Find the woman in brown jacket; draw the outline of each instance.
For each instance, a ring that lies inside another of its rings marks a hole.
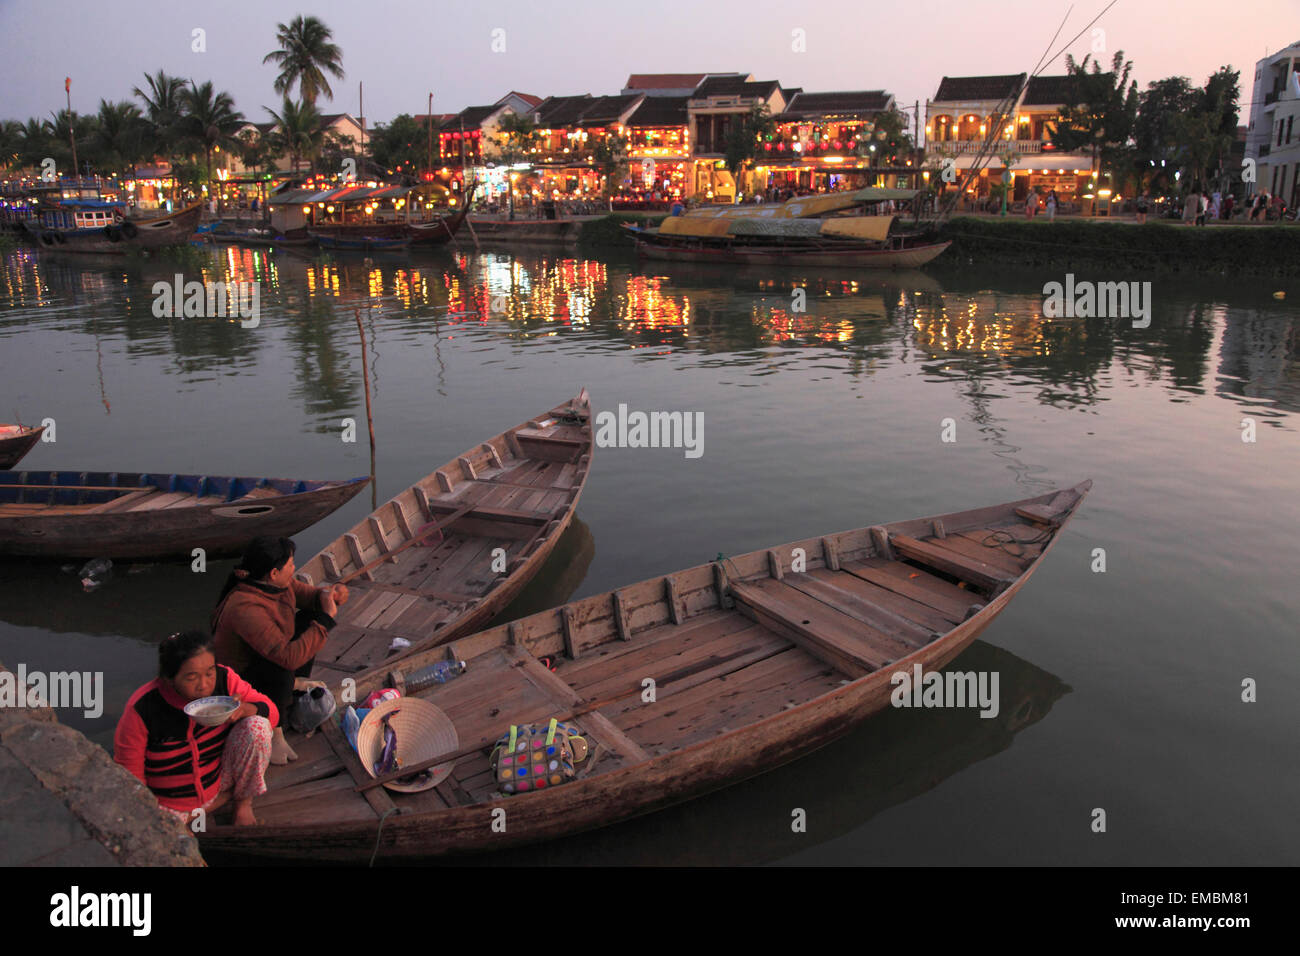
[[[339,606],[347,601],[348,591],[343,585],[315,588],[295,579],[294,542],[289,538],[261,537],[251,541],[239,566],[231,573],[211,618],[217,661],[235,670],[259,691],[271,699],[282,716],[272,738],[272,763],[283,764],[298,757],[284,739],[283,728],[298,678],[309,678],[314,658],[325,644]]]

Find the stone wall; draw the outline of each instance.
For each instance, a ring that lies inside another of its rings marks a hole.
[[[33,865],[62,866],[204,866],[196,840],[183,825],[162,811],[151,793],[105,751],[79,732],[58,722],[55,712],[47,707],[0,708],[0,866]]]

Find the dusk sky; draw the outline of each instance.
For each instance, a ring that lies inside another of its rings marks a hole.
[[[490,103],[512,89],[535,94],[618,93],[629,73],[738,71],[814,91],[886,88],[904,106],[933,95],[943,75],[1000,74],[1032,70],[1070,4],[1037,0],[924,0],[872,5],[846,0],[800,3],[784,0],[630,3],[593,2],[472,4],[371,2],[232,0],[219,4],[65,0],[0,0],[0,118],[45,117],[64,106],[63,78],[71,75],[74,110],[94,113],[101,99],[127,99],[146,73],[160,69],[228,90],[248,119],[268,120],[263,106],[279,106],[271,87],[276,70],[260,61],[275,45],[276,24],[301,13],[322,18],[343,50],[346,79],[333,81],[334,101],[320,101],[321,111],[359,114],[358,81],[365,83],[365,115],[370,126],[404,112],[423,113],[432,91],[435,112],[452,113],[468,105]],[[1253,0],[1243,9],[1197,0],[1182,3],[1122,0],[1096,24],[1104,31],[1105,61],[1122,48],[1140,86],[1169,75],[1185,75],[1198,84],[1222,64],[1241,70],[1242,125],[1246,124],[1255,61],[1300,38],[1300,0]],[[1106,0],[1081,0],[1075,6],[1053,51],[1104,8]],[[1078,58],[1091,51],[1095,40],[1090,30],[1067,50]],[[192,30],[206,30],[206,52],[192,52]],[[493,30],[504,29],[505,52],[492,52]],[[806,53],[792,50],[794,30],[805,30]],[[1044,72],[1064,73],[1063,55]]]

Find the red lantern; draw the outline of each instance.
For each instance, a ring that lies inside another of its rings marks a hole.
[[[769,142],[764,144],[765,151],[771,151],[773,145]]]

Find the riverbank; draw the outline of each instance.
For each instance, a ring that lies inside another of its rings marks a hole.
[[[151,794],[126,770],[114,762],[106,751],[73,728],[61,724],[50,707],[0,708],[0,835],[0,866],[204,866],[195,838],[181,825],[163,812]]]
[[[1239,224],[1196,227],[1174,222],[1151,221],[1141,226],[1129,221],[1063,220],[1059,221],[957,217],[942,226],[939,233],[953,244],[943,256],[943,262],[978,266],[1013,263],[1024,266],[1063,269],[1079,268],[1219,275],[1247,275],[1274,278],[1300,276],[1300,227]]]

